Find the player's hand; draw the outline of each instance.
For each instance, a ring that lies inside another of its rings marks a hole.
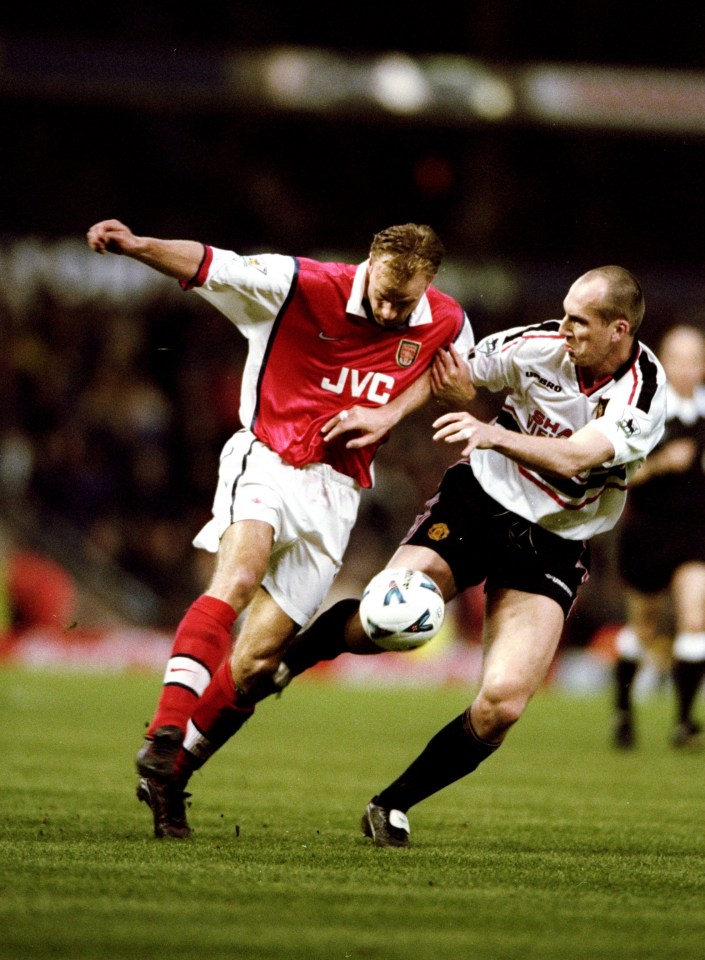
[[[491,434],[494,429],[493,425],[477,419],[467,412],[458,411],[445,414],[435,420],[432,425],[436,431],[433,435],[433,440],[437,442],[442,441],[449,443],[465,443],[461,454],[466,457],[476,448],[492,447]]]
[[[92,226],[87,232],[86,236],[88,244],[96,253],[103,254],[109,252],[120,254],[129,254],[134,250],[137,239],[129,228],[118,220],[111,219],[100,222]]]
[[[386,436],[393,425],[392,418],[387,414],[385,406],[375,407],[368,407],[356,405],[341,411],[326,422],[320,429],[326,443],[346,433],[356,432],[356,436],[348,440],[345,445],[347,449],[358,449],[380,441]]]
[[[466,407],[475,395],[475,389],[473,385],[468,365],[452,343],[447,349],[442,348],[437,351],[431,366],[431,387],[434,398],[440,403],[449,407]]]

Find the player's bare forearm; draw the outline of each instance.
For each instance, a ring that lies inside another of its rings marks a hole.
[[[610,441],[599,431],[588,426],[583,428],[568,438],[539,437],[513,432],[495,423],[485,423],[464,412],[444,414],[434,422],[434,440],[450,443],[465,443],[462,452],[464,457],[476,449],[493,449],[514,461],[530,469],[557,476],[569,478],[607,462],[614,456],[614,449]]]
[[[197,272],[203,258],[204,247],[201,242],[186,240],[165,240],[135,235],[128,226],[117,220],[112,219],[99,222],[89,229],[86,236],[88,244],[95,252],[102,254],[109,252],[130,257],[168,276],[181,280],[190,280]]]
[[[430,370],[426,370],[408,387],[400,394],[384,406],[385,412],[390,421],[390,428],[412,412],[424,406],[431,397],[431,375]]]
[[[380,441],[406,416],[423,405],[429,400],[431,392],[429,371],[425,371],[422,375],[400,394],[388,403],[377,407],[370,407],[358,405],[342,410],[323,425],[321,431],[326,442],[330,441],[343,434],[353,432],[357,434],[346,442],[346,447],[350,449],[358,449]]]

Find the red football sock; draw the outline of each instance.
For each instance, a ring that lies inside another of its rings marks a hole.
[[[147,732],[148,737],[152,736],[156,728],[166,725],[173,725],[185,730],[187,720],[199,698],[210,682],[211,678],[230,650],[232,629],[237,613],[228,603],[207,595],[202,595],[189,607],[178,627],[165,673],[161,695],[154,715]]]
[[[255,707],[235,686],[229,661],[224,662],[215,673],[212,681],[199,700],[188,723],[185,739],[174,766],[173,779],[186,782],[191,773],[198,768],[238,730],[254,712]]]

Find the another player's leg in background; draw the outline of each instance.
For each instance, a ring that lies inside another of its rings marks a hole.
[[[615,712],[612,735],[614,745],[621,749],[630,749],[635,746],[635,729],[633,709],[632,687],[643,656],[643,648],[635,631],[626,624],[618,632],[615,639],[615,648],[616,658],[614,666],[614,680]]]
[[[676,618],[677,630],[673,647],[672,675],[677,703],[676,723],[672,735],[672,744],[677,747],[699,748],[705,745],[701,725],[692,717],[694,704],[705,673],[705,563],[693,562],[679,567],[673,576],[671,590]]]
[[[615,708],[612,731],[612,742],[618,749],[632,749],[637,743],[634,703],[634,695],[638,676],[648,680],[645,670],[648,665],[657,675],[657,682],[664,676],[668,667],[668,639],[662,632],[667,600],[667,595],[663,590],[647,593],[628,588],[626,592],[626,623],[616,636],[616,661],[614,667]]]
[[[672,737],[673,746],[699,748],[705,745],[701,725],[693,717],[693,708],[705,674],[705,632],[681,632],[676,636],[673,648],[673,657],[672,674],[677,706],[676,723]]]

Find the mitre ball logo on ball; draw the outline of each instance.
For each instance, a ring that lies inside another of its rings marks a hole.
[[[373,577],[363,592],[359,610],[363,628],[366,634],[376,645],[386,650],[410,650],[424,645],[438,633],[444,621],[445,605],[441,591],[430,577],[420,571],[408,569],[385,569]]]

